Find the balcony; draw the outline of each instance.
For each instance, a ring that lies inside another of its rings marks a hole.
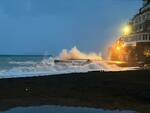
[[[134,34],[127,36],[126,36],[122,39],[126,42],[125,43],[140,42],[150,42],[150,33],[142,33],[138,34]]]

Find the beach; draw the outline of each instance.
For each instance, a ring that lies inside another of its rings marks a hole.
[[[129,71],[123,71],[109,72],[99,71],[83,73],[78,73],[64,74],[49,76],[50,75],[44,76],[27,77],[9,78],[4,78],[0,79],[0,90],[1,88],[0,95],[0,111],[6,111],[13,108],[23,106],[32,106],[49,105],[72,106],[77,106],[95,108],[100,108],[113,110],[117,109],[122,110],[133,110],[139,113],[149,113],[150,111],[150,75],[149,77],[150,70],[131,70]]]

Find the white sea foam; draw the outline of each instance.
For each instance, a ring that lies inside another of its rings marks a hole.
[[[33,61],[10,61],[9,64],[13,64],[22,65],[32,65],[37,63]]]
[[[63,50],[58,58],[46,58],[41,61],[42,62],[24,61],[25,62],[21,61],[17,62],[18,61],[12,61],[8,63],[13,64],[17,64],[20,66],[15,66],[11,68],[7,69],[4,69],[0,70],[0,78],[4,78],[21,77],[40,76],[49,75],[53,75],[69,73],[82,73],[92,71],[102,71],[100,70],[109,71],[117,71],[132,70],[136,68],[125,68],[114,65],[111,65],[106,62],[103,59],[102,61],[102,57],[97,54],[93,53],[86,54],[82,52],[80,52],[75,46],[71,51]],[[75,60],[69,60],[71,59],[77,59]],[[93,59],[89,61],[88,59]],[[57,59],[57,63],[56,61]],[[80,60],[77,60],[78,59]],[[86,59],[88,60],[85,60]]]
[[[4,78],[19,77],[23,77],[38,76],[49,75],[53,75],[69,73],[82,73],[92,71],[102,71],[100,70],[109,71],[122,71],[132,69],[134,68],[122,68],[115,65],[109,65],[106,63],[102,61],[100,62],[93,62],[82,65],[76,64],[78,65],[75,65],[71,63],[59,63],[57,64],[53,61],[49,59],[45,59],[41,61],[42,62],[31,66],[27,66],[15,67],[11,69],[7,70],[1,70],[0,73],[0,78]]]
[[[76,46],[74,47],[69,51],[67,49],[63,49],[59,56],[59,57],[61,60],[76,59],[87,59],[98,60],[102,60],[101,54],[100,53],[98,54],[93,52],[91,53],[85,53],[78,50]]]

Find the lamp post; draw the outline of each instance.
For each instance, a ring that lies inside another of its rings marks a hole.
[[[132,30],[130,25],[125,25],[122,29],[123,35],[125,35],[126,36],[130,34]]]

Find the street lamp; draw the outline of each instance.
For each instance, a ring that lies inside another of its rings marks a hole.
[[[131,29],[132,30],[130,25],[125,25],[122,30],[123,34],[125,35],[129,35],[131,33]]]

